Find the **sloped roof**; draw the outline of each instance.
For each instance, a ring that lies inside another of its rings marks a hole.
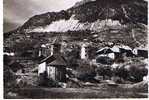
[[[46,65],[50,65],[56,67],[63,66],[67,66],[67,62],[65,58],[60,54],[55,55],[57,54],[55,54],[50,56],[49,56],[41,61],[40,63],[45,62],[48,64]]]
[[[39,60],[39,64],[43,63],[44,62],[51,62],[56,59],[54,56],[55,55],[51,55],[45,58],[40,61]]]
[[[104,48],[103,48],[97,51],[96,54],[104,54],[110,53],[114,52],[110,49],[112,48],[106,47]]]
[[[105,54],[114,52],[117,53],[115,52],[120,52],[120,49],[131,50],[132,52],[132,50],[129,46],[121,45],[116,45],[111,48],[109,47],[103,47],[105,48],[99,49],[100,50],[96,51],[96,54]]]
[[[55,66],[67,66],[67,63],[64,57],[62,56],[54,56],[57,58],[55,60],[49,63],[48,64],[48,65]]]

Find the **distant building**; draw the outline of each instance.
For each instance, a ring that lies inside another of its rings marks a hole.
[[[148,58],[148,50],[143,48],[135,48],[133,51],[133,52],[136,56],[141,57]]]
[[[86,45],[84,44],[83,43],[81,47],[80,58],[83,59],[87,59],[86,48],[85,49]]]
[[[112,49],[108,47],[105,47],[101,49],[96,52],[97,56],[105,56],[109,57],[113,59],[115,59],[116,55],[117,57],[117,52]],[[119,53],[119,52],[118,51],[118,53]]]
[[[105,56],[109,57],[113,59],[117,59],[120,58],[125,54],[126,57],[134,57],[135,55],[133,53],[131,48],[127,46],[122,45],[118,46],[116,45],[112,47],[106,47],[102,48],[96,52],[96,55],[99,56]]]

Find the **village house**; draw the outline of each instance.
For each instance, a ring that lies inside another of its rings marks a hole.
[[[97,51],[96,52],[97,57],[101,56],[105,56],[110,58],[114,60],[120,58],[125,55],[127,57],[134,57],[135,55],[134,53],[133,55],[132,49],[130,47],[122,45],[118,46],[116,45],[112,47],[106,47],[102,48]]]

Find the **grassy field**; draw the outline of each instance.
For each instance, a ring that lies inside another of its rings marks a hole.
[[[19,99],[28,98],[36,99],[45,98],[53,99],[60,98],[147,98],[147,90],[144,90],[140,91],[140,89],[137,89],[125,84],[125,85],[114,86],[110,86],[106,84],[101,84],[97,87],[93,87],[79,88],[45,88],[41,87],[29,88],[13,89],[13,93],[16,95],[10,95],[12,96],[5,95],[4,99],[5,98],[15,98]]]

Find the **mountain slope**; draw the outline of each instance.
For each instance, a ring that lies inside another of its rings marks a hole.
[[[44,14],[38,15],[36,15],[29,19],[22,27],[22,29],[30,29],[37,27],[42,26],[42,27],[50,24],[55,21],[62,20],[67,20],[73,17],[74,19],[81,23],[91,22],[95,22],[98,20],[103,20],[110,19],[118,21],[122,24],[131,23],[140,23],[147,24],[147,2],[146,2],[142,0],[104,0],[84,0],[84,2],[79,4],[80,3],[78,3],[71,8],[65,11],[55,12],[49,12]]]
[[[58,35],[53,33],[63,34],[66,39],[73,41],[83,41],[83,39],[85,39],[89,42],[95,43],[99,44],[99,42],[119,42],[123,44],[128,45],[134,48],[135,47],[141,47],[139,46],[145,47],[147,43],[147,4],[148,3],[143,0],[84,0],[82,1],[77,3],[71,8],[65,11],[63,10],[59,12],[49,12],[44,14],[38,15],[36,15],[29,19],[24,25],[20,27],[16,30],[6,35],[4,33],[4,38],[7,37],[4,41],[8,42],[7,39],[10,40],[9,39],[17,41],[25,41],[22,39],[27,39],[31,40],[34,39],[38,41],[37,38],[39,39],[38,35],[41,34],[40,39],[51,41],[52,38],[57,36]],[[33,39],[32,34],[34,34],[34,38]],[[44,37],[48,35],[48,38]],[[87,35],[82,35],[85,34]],[[40,42],[39,45],[41,44]]]

